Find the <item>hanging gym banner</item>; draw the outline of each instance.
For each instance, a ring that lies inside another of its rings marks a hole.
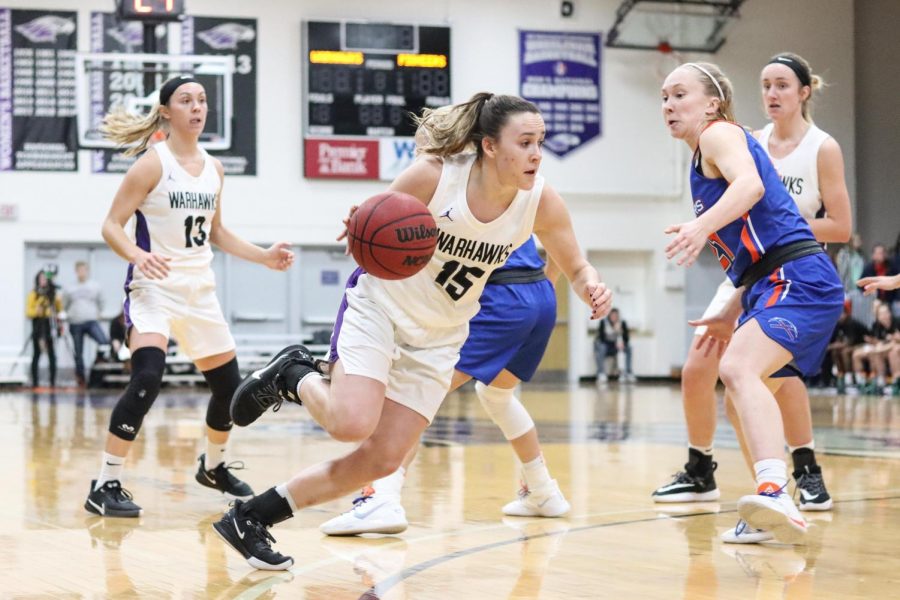
[[[544,148],[559,157],[563,157],[601,134],[600,33],[590,33],[534,31],[520,31],[520,95],[536,104],[542,112],[547,131]]]
[[[233,55],[235,59],[235,71],[233,78],[232,144],[230,150],[209,151],[222,162],[226,175],[256,175],[257,146],[256,141],[256,124],[257,90],[256,75],[257,53],[257,19],[209,17],[187,17],[182,22],[182,53],[198,55]]]
[[[0,9],[0,171],[77,171],[77,151],[75,64],[77,13],[66,11]]]

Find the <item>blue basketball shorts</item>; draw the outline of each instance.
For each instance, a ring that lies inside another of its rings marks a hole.
[[[536,282],[508,284],[487,284],[480,299],[481,311],[469,322],[469,335],[461,350],[456,369],[488,385],[504,368],[523,381],[531,380],[542,358],[556,321],[556,298],[554,289],[548,279]]]
[[[838,319],[843,309],[844,293],[842,285],[834,267],[825,252],[796,259],[783,265],[769,276],[756,282],[742,299],[744,312],[739,319],[738,328],[751,319],[755,319],[765,334],[792,354],[793,360],[775,373],[773,377],[810,376],[818,373]]]

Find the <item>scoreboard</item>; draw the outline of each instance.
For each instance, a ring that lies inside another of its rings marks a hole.
[[[450,27],[390,23],[305,21],[303,25],[304,55],[304,132],[307,137],[358,136],[369,138],[394,137],[412,137],[416,130],[409,113],[419,113],[422,108],[443,106],[450,103]]]

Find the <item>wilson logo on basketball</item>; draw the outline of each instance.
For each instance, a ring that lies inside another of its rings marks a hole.
[[[433,227],[429,228],[424,225],[420,225],[417,227],[404,227],[396,228],[395,231],[398,241],[402,243],[414,241],[431,240],[437,236],[437,228]]]

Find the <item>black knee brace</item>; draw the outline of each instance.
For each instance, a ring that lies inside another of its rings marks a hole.
[[[164,351],[155,347],[143,347],[134,352],[131,359],[132,367],[132,375],[128,386],[112,412],[109,429],[110,433],[128,441],[133,441],[140,429],[143,420],[158,395],[165,366],[166,355]]]
[[[242,380],[239,370],[237,359],[233,359],[225,364],[209,371],[204,371],[203,374],[211,390],[211,396],[206,415],[206,424],[213,430],[225,432],[230,431],[233,426],[230,410],[232,396]]]

